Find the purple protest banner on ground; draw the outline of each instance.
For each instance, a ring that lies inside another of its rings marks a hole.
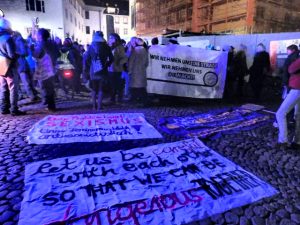
[[[219,111],[208,113],[203,113],[184,116],[176,117],[177,116],[171,117],[161,118],[158,124],[158,127],[168,134],[180,136],[191,137],[197,136],[203,138],[222,132],[238,130],[244,129],[248,129],[254,127],[270,120],[270,117],[248,109],[236,108],[237,109]]]
[[[158,138],[162,138],[161,134],[151,125],[146,121],[143,114],[139,113],[116,113],[112,114],[93,114],[71,115],[51,115],[46,117],[34,125],[32,129],[29,132],[27,139],[30,144],[54,144],[63,143],[86,142],[113,141],[119,141],[125,139],[137,139]]]
[[[25,191],[19,219],[19,225],[37,224],[104,225],[128,224],[133,225],[155,225],[159,224],[170,225],[183,224],[203,219],[217,213],[222,213],[233,208],[242,206],[273,195],[278,192],[268,184],[212,150],[196,138],[182,141],[151,146],[124,151],[108,152],[89,155],[76,156],[32,163],[25,167]]]

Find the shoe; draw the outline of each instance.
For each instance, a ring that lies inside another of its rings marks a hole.
[[[17,111],[12,111],[11,114],[13,116],[21,116],[26,115],[26,112],[21,111],[19,110],[15,110]]]
[[[10,114],[10,111],[8,110],[4,110],[0,112],[2,113],[0,114],[5,115]]]
[[[271,146],[271,147],[276,149],[285,150],[289,148],[289,144],[287,143],[283,143],[276,142],[275,144],[274,142]]]
[[[50,112],[56,112],[57,111],[56,107],[47,107],[47,110]]]
[[[30,102],[36,102],[41,100],[41,98],[37,96],[30,98]]]
[[[294,142],[292,143],[291,144],[289,147],[294,150],[300,150],[300,144],[298,144]]]

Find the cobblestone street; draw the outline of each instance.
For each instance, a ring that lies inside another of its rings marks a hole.
[[[160,139],[137,140],[116,142],[84,143],[79,143],[52,145],[29,145],[25,139],[30,128],[49,113],[38,104],[34,105],[24,105],[19,109],[27,111],[28,115],[20,117],[0,116],[1,121],[0,126],[1,137],[0,144],[0,224],[7,225],[17,224],[24,190],[24,171],[27,164],[38,161],[78,155],[148,146],[165,142],[172,142],[181,140],[180,138],[166,134],[157,128],[158,119],[165,116],[186,115],[193,113],[200,113],[219,108],[235,106],[239,106],[242,104],[224,103],[220,101],[202,100],[200,102],[174,104],[169,101],[168,105],[159,104],[145,108],[139,108],[127,105],[107,106],[102,111],[106,113],[121,112],[136,112],[143,113],[148,122],[158,129],[164,138]],[[201,221],[195,222],[189,225],[202,224],[200,225],[212,224],[271,225],[295,225],[300,224],[300,151],[275,149],[270,146],[277,138],[277,129],[273,127],[272,122],[264,126],[247,131],[242,131],[238,133],[228,133],[219,135],[214,138],[202,140],[206,145],[235,163],[267,182],[281,193],[274,196],[243,207],[233,209],[222,214],[216,215]],[[57,106],[59,110],[53,114],[70,114],[93,113],[88,95],[83,96],[75,96],[75,99],[67,100],[59,99]],[[278,103],[274,103],[266,108],[273,111],[278,107]]]

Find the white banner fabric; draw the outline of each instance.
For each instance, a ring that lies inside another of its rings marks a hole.
[[[184,97],[201,98],[222,98],[226,79],[227,59],[228,52],[206,50],[198,48],[193,48],[185,46],[175,45],[168,45],[166,46],[152,46],[149,50],[149,65],[147,71],[147,89],[149,93]]]
[[[158,138],[162,138],[161,134],[151,125],[146,121],[143,113],[114,113],[110,114],[93,114],[71,115],[51,115],[46,117],[34,125],[30,130],[27,139],[30,144],[56,144],[63,143],[86,142],[113,141],[119,141],[125,139],[137,139]]]
[[[206,218],[206,217],[254,202],[262,198],[274,195],[278,192],[271,186],[209,148],[197,139],[188,139],[188,140],[123,151],[110,152],[70,157],[32,163],[26,166],[25,173],[25,192],[20,214],[19,225],[37,224],[102,225],[114,225],[119,224],[130,225],[155,225],[162,224],[167,225],[182,224]]]

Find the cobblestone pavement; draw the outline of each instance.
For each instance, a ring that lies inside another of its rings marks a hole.
[[[248,131],[244,131],[238,134],[224,134],[217,138],[203,141],[211,148],[272,185],[279,190],[279,194],[274,196],[243,207],[233,209],[225,213],[213,216],[207,219],[190,224],[204,224],[213,224],[270,225],[292,225],[300,224],[300,151],[274,149],[269,145],[277,138],[277,130],[269,123],[268,125]],[[79,144],[81,143],[50,145],[29,145],[25,140],[28,130],[38,121],[49,113],[39,105],[24,105],[21,109],[28,111],[28,115],[22,117],[0,116],[0,190],[0,224],[6,225],[17,224],[23,193],[24,185],[23,181],[25,165],[37,161],[54,159],[60,157],[93,153],[103,151],[112,151],[120,149],[128,149],[156,144],[163,142],[171,142],[180,140],[179,138],[162,133],[164,137],[162,140],[142,140]],[[146,108],[139,108],[123,106],[106,107],[102,112],[139,112],[144,113],[147,120],[156,127],[159,118],[164,116],[183,115],[210,110],[227,106],[233,106],[237,104],[228,104],[217,101],[203,100],[199,102],[175,104],[175,99],[167,101],[169,106],[154,106]],[[59,111],[54,114],[94,113],[91,108],[88,96],[84,97],[75,96],[74,100],[58,100]],[[271,108],[275,109],[279,105],[274,103]]]

